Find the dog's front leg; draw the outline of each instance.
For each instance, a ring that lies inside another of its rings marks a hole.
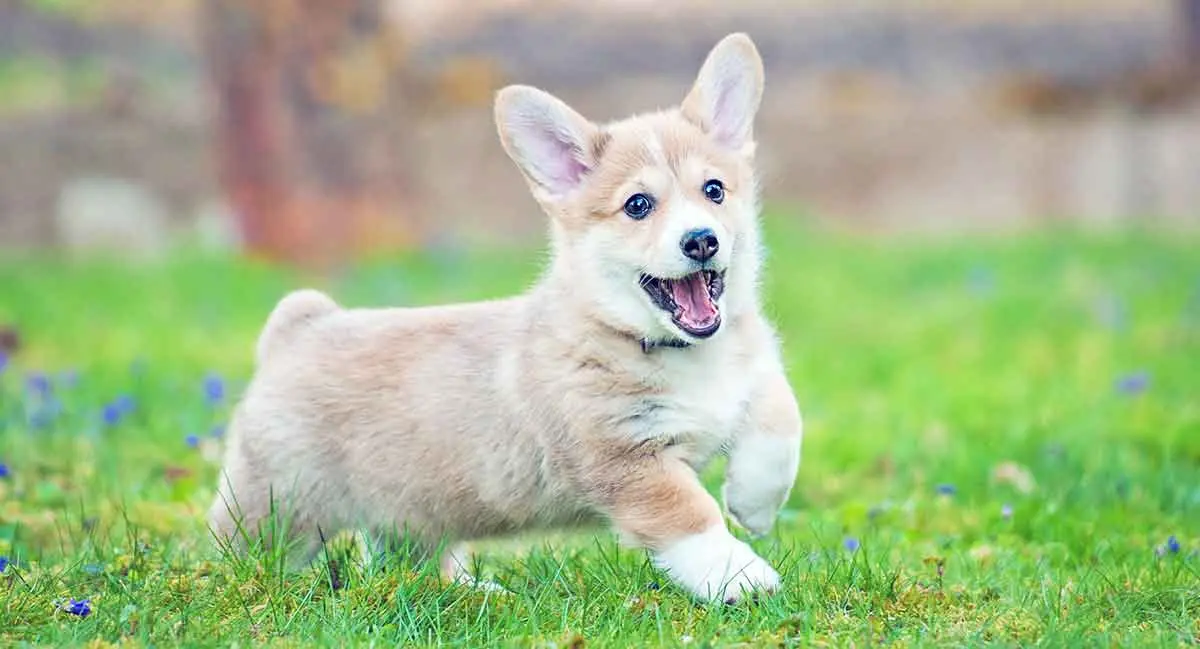
[[[680,585],[699,598],[735,602],[744,595],[757,591],[775,591],[779,585],[779,575],[745,543],[734,537],[726,528],[717,502],[703,487],[691,467],[665,450],[632,458],[625,454],[604,462],[596,481],[598,494],[619,533],[626,539],[648,549],[655,564]]]
[[[728,512],[736,523],[756,535],[766,534],[772,527],[779,510],[790,494],[799,466],[802,435],[802,421],[795,398],[784,374],[778,371],[768,379],[762,392],[750,406],[749,425],[735,440],[727,466],[723,497]]]

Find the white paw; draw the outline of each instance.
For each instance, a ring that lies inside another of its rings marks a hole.
[[[510,594],[510,591],[496,582],[489,579],[480,579],[465,573],[457,574],[453,579],[453,583],[457,585],[463,586],[491,594]]]
[[[723,488],[723,499],[726,511],[736,524],[755,535],[763,535],[770,531],[780,508],[787,499],[794,483],[800,460],[800,437],[749,435],[737,442],[729,460],[726,483]]]
[[[510,592],[506,588],[491,580],[478,578],[471,573],[471,567],[475,555],[466,543],[459,543],[448,548],[442,557],[440,566],[443,576],[455,584],[480,590],[487,593],[506,594]]]
[[[654,563],[680,585],[699,598],[733,603],[745,596],[757,592],[771,593],[779,589],[780,581],[778,574],[746,544],[732,536],[723,526],[717,525],[704,532],[683,538],[662,551],[653,554]]]

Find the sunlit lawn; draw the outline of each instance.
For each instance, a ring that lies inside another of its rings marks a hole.
[[[15,326],[23,344],[0,375],[0,638],[0,643],[82,644],[94,638],[145,645],[256,642],[343,644],[573,645],[834,644],[1200,644],[1200,238],[1193,236],[1039,234],[1007,239],[876,240],[842,237],[777,222],[769,231],[768,303],[784,338],[791,377],[807,419],[805,457],[796,489],[774,535],[755,544],[784,573],[784,592],[755,606],[709,607],[693,604],[652,570],[641,553],[619,549],[608,533],[557,536],[499,548],[486,565],[513,593],[502,597],[439,584],[422,567],[398,561],[360,565],[348,550],[301,573],[281,571],[270,556],[240,562],[221,557],[204,530],[203,514],[212,497],[223,423],[250,370],[254,335],[274,302],[288,289],[314,283],[349,305],[413,304],[504,295],[527,286],[538,270],[540,251],[441,251],[365,264],[324,283],[261,264],[188,255],[152,268],[7,257],[0,261],[0,323]],[[707,476],[719,485],[720,465]]]

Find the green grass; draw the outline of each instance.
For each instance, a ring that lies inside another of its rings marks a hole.
[[[99,98],[104,87],[104,77],[102,68],[94,63],[80,62],[65,63],[41,57],[40,56],[0,58],[0,115],[32,114],[66,106],[75,106]]]
[[[1013,239],[875,240],[841,237],[777,223],[769,231],[768,303],[785,341],[789,372],[806,417],[805,459],[792,498],[771,537],[754,543],[783,573],[784,592],[755,605],[712,607],[694,604],[653,571],[641,553],[619,549],[610,534],[571,534],[498,547],[485,566],[514,591],[507,598],[438,584],[423,567],[399,561],[361,566],[337,550],[336,590],[327,564],[289,573],[271,555],[233,561],[216,551],[202,524],[215,480],[213,426],[221,422],[251,368],[252,339],[275,300],[290,288],[315,282],[349,305],[412,304],[496,296],[522,289],[537,273],[539,252],[488,251],[423,256],[365,264],[322,283],[249,262],[185,256],[159,268],[7,258],[0,262],[0,321],[16,325],[25,345],[0,377],[0,459],[11,473],[0,481],[0,552],[14,561],[0,577],[0,644],[74,645],[95,639],[144,645],[255,643],[521,645],[557,646],[750,645],[1184,645],[1200,643],[1200,242],[1195,236],[1035,234]],[[24,380],[32,370],[49,372],[61,411],[48,420]],[[209,371],[228,377],[228,399],[216,408],[206,405],[201,385]],[[137,405],[115,427],[102,424],[102,409],[121,395]],[[1010,461],[1036,481],[1028,493],[993,473]],[[93,614],[83,619],[56,610],[57,601],[90,597]],[[1141,372],[1149,383],[1126,394],[1116,383]],[[705,474],[714,490],[719,482],[720,465]],[[1178,554],[1164,549],[1172,534],[1181,545]]]

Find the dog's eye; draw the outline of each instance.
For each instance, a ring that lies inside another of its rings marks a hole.
[[[723,202],[725,195],[725,188],[720,180],[712,179],[706,182],[703,187],[703,192],[708,199],[714,203],[719,204]]]
[[[624,204],[624,212],[631,218],[638,220],[645,218],[653,209],[653,202],[649,196],[639,193],[631,196]]]

